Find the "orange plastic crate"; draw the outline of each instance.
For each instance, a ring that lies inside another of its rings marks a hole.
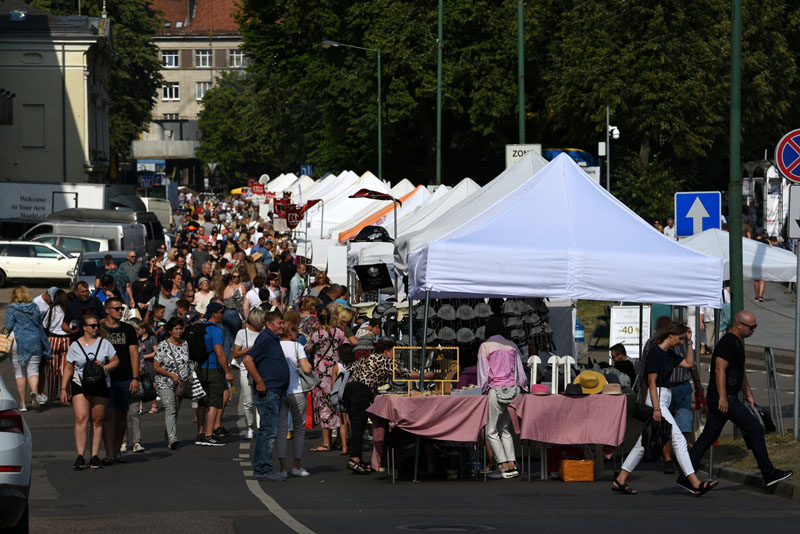
[[[595,467],[593,460],[574,460],[564,459],[560,461],[559,474],[561,479],[566,482],[587,481],[594,481]]]

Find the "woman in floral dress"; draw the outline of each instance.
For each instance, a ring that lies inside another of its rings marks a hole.
[[[345,333],[339,328],[330,326],[331,313],[327,308],[318,312],[319,327],[311,336],[305,346],[305,350],[313,359],[313,366],[321,381],[320,385],[312,390],[312,395],[314,414],[314,422],[322,427],[322,444],[311,451],[319,452],[330,451],[331,447],[331,430],[338,429],[341,424],[339,413],[333,405],[331,399],[331,389],[336,377],[339,354],[339,348],[345,340]]]

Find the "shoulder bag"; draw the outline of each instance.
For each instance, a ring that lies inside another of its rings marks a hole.
[[[498,402],[505,404],[510,404],[515,399],[519,392],[519,389],[517,385],[517,367],[516,354],[515,352],[513,365],[514,367],[514,386],[503,386],[499,388],[494,388]]]
[[[296,368],[299,378],[300,384],[304,393],[309,391],[318,386],[321,382],[321,380],[317,373],[313,370],[307,374],[303,372],[299,364],[297,344],[295,341],[295,356],[297,364]]]
[[[189,381],[184,380],[179,377],[179,380],[176,386],[175,393],[177,397],[187,399],[192,399],[192,386]],[[170,357],[174,363],[176,368],[176,375],[180,368],[179,363],[173,351],[172,345],[167,339],[166,343],[168,343]]]
[[[10,332],[6,328],[2,328],[0,331],[0,353],[6,353],[10,352],[13,344],[13,339]]]

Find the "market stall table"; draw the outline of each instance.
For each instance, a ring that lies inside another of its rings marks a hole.
[[[387,432],[394,428],[399,428],[413,434],[431,439],[475,443],[481,430],[488,420],[488,398],[482,394],[474,396],[422,396],[410,397],[378,396],[367,411],[373,422],[373,451],[371,465],[376,471],[383,465],[381,461],[385,456]]]
[[[511,404],[509,410],[514,428],[522,440],[536,441],[545,444],[576,445],[597,444],[606,446],[606,453],[609,458],[615,449],[623,442],[626,428],[627,401],[625,395],[589,395],[577,397],[561,395],[534,395],[526,394],[518,396]],[[543,445],[542,454],[542,479],[546,478],[546,449]],[[530,449],[528,455],[528,475],[530,480]]]

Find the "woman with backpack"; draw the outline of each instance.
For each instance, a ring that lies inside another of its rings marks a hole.
[[[99,317],[91,313],[83,316],[80,321],[81,336],[70,345],[62,380],[60,396],[62,404],[68,405],[70,392],[75,419],[75,442],[78,455],[72,469],[81,470],[87,467],[84,456],[86,447],[87,425],[90,416],[92,427],[91,458],[89,465],[92,469],[101,469],[103,465],[98,455],[103,436],[102,424],[109,397],[110,379],[108,373],[120,364],[114,348],[111,342],[99,336]]]
[[[175,316],[168,320],[165,329],[169,337],[158,344],[154,358],[155,384],[159,396],[164,407],[165,419],[165,435],[168,448],[175,451],[178,447],[177,430],[177,418],[182,398],[179,394],[185,391],[178,391],[180,383],[185,384],[180,388],[185,389],[191,381],[191,371],[189,365],[189,352],[188,343],[182,338],[186,325],[182,318]]]
[[[341,422],[338,411],[331,401],[331,388],[336,377],[339,347],[345,342],[345,335],[342,329],[331,326],[331,312],[326,308],[319,311],[317,316],[319,323],[317,330],[313,333],[305,346],[305,352],[313,358],[314,370],[321,379],[320,385],[312,390],[312,396],[314,412],[314,423],[320,425],[322,430],[322,443],[311,451],[316,452],[326,452],[331,450],[331,430],[340,428]]]
[[[486,341],[479,346],[477,359],[478,367],[478,383],[483,393],[488,395],[488,420],[486,426],[486,439],[499,466],[499,471],[493,471],[487,475],[491,478],[511,478],[519,476],[517,466],[513,438],[510,427],[511,420],[508,411],[508,406],[516,395],[520,387],[527,389],[528,384],[521,358],[520,350],[514,342],[506,338],[506,330],[501,316],[493,315],[487,319],[485,330]]]

